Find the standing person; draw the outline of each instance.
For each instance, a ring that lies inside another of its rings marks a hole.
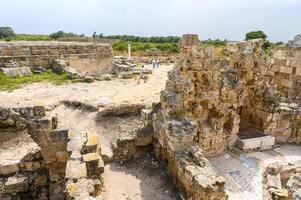
[[[156,65],[156,60],[154,59],[153,58],[152,63],[153,69],[155,69]]]
[[[95,46],[96,43],[96,32],[94,32],[93,35],[93,42]]]
[[[138,84],[140,83],[140,79],[143,79],[145,84],[146,82],[146,80],[144,74],[144,65],[142,65],[140,71],[140,76],[139,76],[137,84]]]
[[[159,68],[160,64],[159,58],[158,60],[157,58],[156,65],[157,63],[157,68]]]

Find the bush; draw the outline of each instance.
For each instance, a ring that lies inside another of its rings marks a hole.
[[[160,37],[143,37],[128,35],[113,35],[105,36],[102,34],[98,36],[100,38],[115,39],[131,42],[151,43],[178,43],[180,39],[181,38],[176,36]]]
[[[84,37],[84,36],[83,34],[79,35],[71,32],[67,33],[66,33],[62,31],[58,31],[58,32],[50,34],[50,38],[54,39],[55,40],[59,39],[57,38],[66,37]]]
[[[258,30],[259,31],[252,31],[247,33],[245,37],[246,40],[258,39],[261,38],[265,40],[267,39],[267,35],[262,31]]]
[[[0,39],[4,38],[8,38],[15,37],[15,34],[12,28],[10,27],[0,27]]]
[[[113,43],[112,47],[114,50],[121,51],[127,51],[128,47],[128,44],[124,41],[120,40],[118,41],[114,43]]]

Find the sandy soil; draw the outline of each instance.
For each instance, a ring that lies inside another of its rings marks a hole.
[[[58,104],[61,100],[77,100],[95,105],[101,104],[105,100],[107,103],[118,104],[125,102],[149,104],[159,101],[159,93],[165,86],[165,82],[167,78],[167,72],[172,69],[172,65],[162,65],[160,68],[155,70],[153,74],[149,76],[149,80],[145,83],[137,84],[137,79],[115,79],[111,81],[98,81],[91,83],[73,83],[61,85],[56,85],[49,83],[36,83],[24,86],[11,92],[6,91],[0,92],[0,106],[13,107],[20,106],[44,105],[49,106]],[[150,69],[150,65],[145,67]]]
[[[122,164],[114,162],[106,164],[104,176],[106,190],[104,195],[107,200],[176,200],[178,193],[168,176],[166,166],[161,162],[157,161],[153,155],[147,155],[147,156],[137,159],[125,162]],[[102,152],[105,156],[110,157],[113,155],[110,145],[112,140],[116,134],[129,134],[135,130],[136,128],[141,126],[140,116],[114,117],[105,118],[100,121],[95,122],[96,113],[68,108],[63,105],[60,105],[50,112],[49,114],[58,116],[59,120],[58,128],[62,129],[66,128],[72,130],[78,134],[85,134],[86,130],[91,128],[97,131],[100,137]]]
[[[18,131],[20,132],[12,131],[3,132],[5,131],[1,132],[1,139],[3,139],[0,144],[1,145],[0,152],[0,163],[7,161],[16,161],[20,160],[25,156],[31,152],[35,150],[39,150],[40,149],[30,136],[30,135],[25,132],[27,131]],[[15,137],[5,137],[5,135],[12,135]],[[3,140],[4,136],[6,141]]]
[[[154,155],[150,154],[145,157],[129,161],[122,164],[116,163],[111,163],[105,166],[104,181],[105,179],[106,192],[105,199],[108,200],[173,200],[180,199],[176,190],[169,177],[166,172],[167,170],[165,164],[157,161]]]

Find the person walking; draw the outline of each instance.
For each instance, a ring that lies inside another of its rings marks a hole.
[[[146,82],[146,80],[144,74],[145,68],[144,70],[144,65],[142,65],[140,71],[140,73],[137,84],[141,83],[140,82],[140,79],[143,79],[145,84]]]
[[[154,59],[153,58],[152,63],[153,69],[155,69],[156,65],[156,60]]]
[[[93,35],[93,42],[95,46],[96,43],[96,32],[94,32]]]
[[[160,64],[160,62],[158,58],[156,62],[157,68],[159,68]]]

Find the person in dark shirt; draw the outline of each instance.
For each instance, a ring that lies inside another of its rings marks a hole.
[[[94,32],[93,35],[93,43],[96,44],[96,32]]]

